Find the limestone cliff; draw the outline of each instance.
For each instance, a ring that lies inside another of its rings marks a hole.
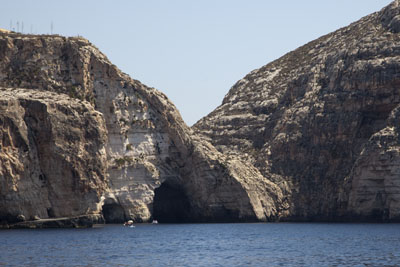
[[[175,107],[166,96],[153,88],[149,88],[118,70],[102,53],[85,39],[54,36],[23,35],[14,33],[0,34],[0,86],[16,88],[26,88],[32,91],[48,92],[63,97],[67,102],[73,99],[87,106],[91,105],[104,118],[107,134],[104,143],[106,159],[95,163],[107,169],[101,176],[107,180],[107,189],[100,186],[96,192],[101,198],[97,203],[101,208],[107,222],[120,222],[130,219],[140,222],[155,218],[161,221],[242,221],[271,220],[286,209],[284,197],[279,187],[264,179],[256,168],[233,157],[226,156],[216,150],[212,145],[193,134],[192,130],[186,126]],[[72,183],[74,177],[65,177],[57,173],[51,173],[51,179]],[[35,205],[40,209],[53,207],[39,199]],[[4,212],[17,214],[17,209],[11,210],[7,202],[3,201]],[[10,197],[9,202],[21,206],[26,205],[17,198]],[[38,160],[41,165],[43,160],[51,164],[53,158],[46,155]],[[66,206],[71,204],[62,196],[58,196],[56,200]],[[85,147],[85,140],[72,140],[76,146]],[[40,211],[35,211],[29,214],[22,209],[19,212],[26,217]],[[29,189],[30,194],[39,194],[34,187]],[[77,153],[84,167],[86,159]],[[88,151],[94,160],[98,159],[93,151]],[[59,127],[54,121],[48,125],[53,128]],[[26,160],[26,166],[37,162]],[[11,175],[17,184],[23,182]],[[84,132],[88,130],[83,125],[79,128]],[[6,176],[0,176],[0,181],[6,180]],[[82,179],[90,179],[85,175],[81,175]],[[87,211],[79,210],[80,215]],[[18,191],[19,196],[26,194]],[[33,179],[28,174],[26,179]],[[47,214],[39,213],[43,217]]]
[[[348,208],[358,220],[364,220],[371,216],[378,218],[384,221],[398,220],[400,216],[400,203],[399,199],[400,191],[400,143],[399,134],[400,120],[399,107],[396,107],[391,113],[387,121],[386,127],[372,135],[368,141],[364,146],[352,168],[352,170],[346,180],[349,183],[347,193],[349,191]]]
[[[281,218],[287,220],[360,220],[400,221],[400,181],[398,157],[398,107],[400,103],[400,1],[396,0],[381,11],[370,15],[348,26],[311,42],[252,72],[236,83],[225,97],[221,106],[197,123],[194,128],[214,145],[222,153],[238,156],[255,166],[266,179],[278,185],[288,198],[289,209],[288,216]]]
[[[0,221],[14,222],[19,220],[55,217],[74,216],[85,214],[97,214],[102,210],[98,204],[102,195],[107,187],[106,174],[107,166],[105,146],[106,136],[105,122],[102,115],[93,109],[90,104],[72,99],[67,96],[44,91],[9,88],[0,88]]]
[[[40,218],[38,225],[74,225],[78,222],[46,220],[53,217],[73,216],[75,221],[90,221],[102,212],[107,222],[121,222],[130,218],[138,222],[157,219],[161,222],[218,221],[332,220],[357,220],[400,221],[399,135],[400,83],[400,0],[396,0],[391,5],[344,28],[315,40],[271,63],[252,72],[236,83],[225,97],[221,106],[200,121],[191,129],[183,121],[178,111],[165,95],[132,79],[117,68],[94,46],[82,38],[47,35],[26,35],[9,32],[0,32],[0,201],[0,221],[12,222]]]

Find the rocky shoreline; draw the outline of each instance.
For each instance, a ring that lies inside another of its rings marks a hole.
[[[94,224],[104,224],[104,218],[100,215],[81,215],[83,216],[69,217],[59,218],[41,219],[29,221],[25,221],[14,223],[10,223],[0,224],[0,229],[31,229],[54,228],[92,228]]]

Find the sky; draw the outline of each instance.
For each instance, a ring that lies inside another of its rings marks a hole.
[[[225,95],[234,84],[252,70],[259,68],[310,41],[353,22],[388,5],[392,0],[306,0],[302,1],[294,0],[191,0],[115,0],[111,1],[99,0],[70,0],[66,1],[54,0],[0,0],[0,28],[22,30],[26,33],[34,33],[39,34],[54,33],[66,36],[83,36],[106,54],[110,61],[126,73],[150,87],[154,87],[166,94],[177,107],[186,123],[190,126],[220,105]]]

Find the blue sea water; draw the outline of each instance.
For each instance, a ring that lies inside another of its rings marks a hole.
[[[53,229],[31,230],[8,230],[0,231],[0,266],[400,266],[400,224],[344,224],[290,223],[260,223],[252,224],[141,224],[131,228],[120,225],[107,225],[103,227],[90,229]]]

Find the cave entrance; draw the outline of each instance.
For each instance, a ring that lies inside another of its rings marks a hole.
[[[112,204],[104,204],[102,207],[102,213],[106,223],[122,223],[126,221],[126,218],[125,213],[123,209],[120,204],[114,203],[110,203]]]
[[[166,182],[163,182],[159,188],[155,189],[155,193],[153,205],[153,218],[161,223],[182,223],[189,222],[190,218],[190,204],[188,199],[186,195],[182,189],[178,187],[174,187]]]

